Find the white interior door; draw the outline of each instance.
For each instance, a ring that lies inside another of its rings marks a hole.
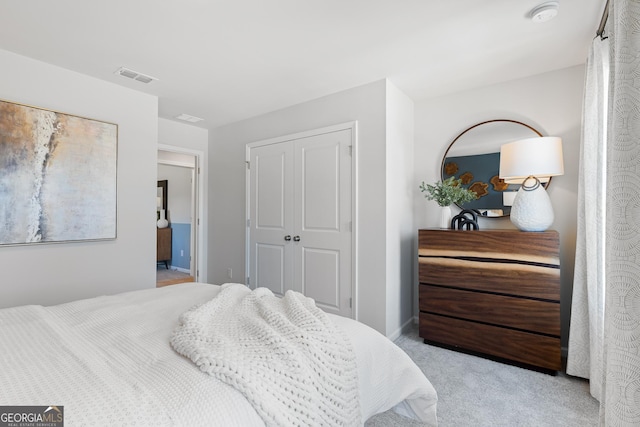
[[[267,287],[280,296],[290,288],[314,299],[319,307],[331,313],[352,317],[352,274],[353,270],[352,231],[352,129],[343,129],[296,138],[282,142],[254,146],[250,149],[249,196],[249,274],[251,287]]]
[[[291,286],[293,273],[290,266],[293,252],[292,242],[293,206],[293,156],[290,144],[273,144],[252,148],[250,159],[250,229],[250,278],[252,287],[265,287],[282,296]]]
[[[294,147],[295,158],[294,211],[294,289],[314,299],[317,305],[326,311],[349,317],[351,316],[351,186],[351,158],[350,154],[351,130],[343,130],[296,140]]]

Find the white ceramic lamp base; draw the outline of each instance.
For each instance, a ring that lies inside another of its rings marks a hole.
[[[511,221],[516,227],[522,231],[545,231],[551,226],[554,220],[554,214],[550,199],[543,186],[535,178],[529,177],[523,184],[517,193],[511,210],[510,217]],[[533,178],[538,182],[530,187],[529,184]]]
[[[167,228],[168,226],[168,220],[166,219],[165,210],[160,210],[160,217],[157,221],[157,227],[160,228]]]

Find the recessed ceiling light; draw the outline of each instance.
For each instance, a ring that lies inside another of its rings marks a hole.
[[[122,67],[114,72],[114,74],[129,78],[146,84],[158,79],[132,70],[124,67]]]
[[[194,116],[186,114],[185,115],[184,113],[174,117],[177,119],[193,123],[201,121],[205,120],[204,119]]]
[[[549,2],[543,3],[531,10],[530,15],[533,22],[539,23],[546,22],[554,18],[558,14],[559,2],[555,1],[551,1]]]

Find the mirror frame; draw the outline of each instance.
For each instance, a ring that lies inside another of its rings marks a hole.
[[[542,138],[543,134],[533,127],[522,122],[509,119],[492,119],[494,120],[489,120],[478,123],[467,128],[454,138],[447,148],[442,159],[440,171],[441,169],[441,180],[445,180],[445,162],[447,158],[447,155],[456,142],[467,133],[480,126],[492,123],[501,122],[506,122],[522,126],[532,131]],[[482,218],[502,218],[509,217],[511,213],[507,213],[500,216],[478,216]],[[542,185],[547,189],[551,179]],[[461,209],[465,209],[465,207],[455,203],[456,206]]]
[[[167,196],[168,180],[161,180],[157,181],[157,186],[158,188],[162,188],[162,195],[163,193],[162,200],[162,208],[165,212],[166,214],[167,210]]]

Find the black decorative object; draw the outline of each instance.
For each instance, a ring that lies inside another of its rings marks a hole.
[[[477,223],[478,215],[478,211],[474,210],[464,209],[457,215],[452,218],[451,223],[451,229],[465,230],[479,230],[478,221]]]

